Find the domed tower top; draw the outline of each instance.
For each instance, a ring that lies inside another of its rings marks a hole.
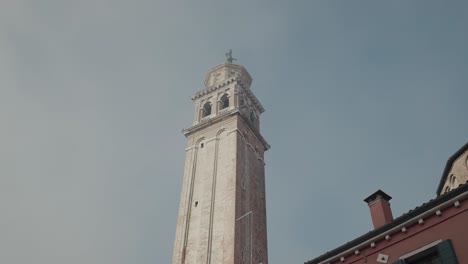
[[[195,106],[195,116],[193,126],[182,131],[187,135],[213,123],[220,121],[232,115],[240,115],[256,133],[260,131],[260,116],[264,111],[263,107],[251,90],[252,78],[243,65],[231,63],[234,59],[231,55],[231,51],[226,53],[227,61],[208,70],[204,83],[205,87],[192,96]],[[264,145],[268,147],[266,141]]]
[[[239,81],[245,88],[249,88],[252,82],[252,78],[245,68],[241,65],[240,65],[227,62],[216,66],[210,69],[207,74],[204,83],[207,88],[214,86],[222,86],[235,81]]]

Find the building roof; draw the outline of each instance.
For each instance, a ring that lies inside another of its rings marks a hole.
[[[305,262],[305,264],[317,264],[323,261],[336,256],[347,250],[348,250],[385,232],[425,212],[454,198],[463,193],[468,192],[468,183],[467,183],[447,193],[419,206],[388,223],[361,236],[322,255],[314,259]],[[468,147],[468,145],[465,145],[464,148]]]
[[[448,159],[444,170],[437,189],[437,194],[439,197],[440,193],[441,195],[442,189],[445,183],[449,173],[455,160],[466,151],[468,150],[468,142],[463,146]]]

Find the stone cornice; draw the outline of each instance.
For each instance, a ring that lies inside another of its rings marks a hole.
[[[182,132],[186,137],[200,130],[212,125],[213,124],[218,123],[231,117],[235,115],[236,115],[240,116],[253,132],[254,134],[263,145],[266,151],[267,150],[271,147],[268,143],[254,127],[248,122],[245,119],[240,113],[238,109],[234,109],[232,110],[227,112],[221,115],[216,116],[212,118],[210,118],[191,127],[186,129],[183,129]]]
[[[221,115],[218,115],[212,118],[207,118],[195,125],[188,128],[182,130],[182,132],[186,137],[193,133],[211,125],[227,119],[228,118],[232,116],[236,113],[238,113],[238,109],[234,109],[232,110],[227,112]]]
[[[227,79],[223,82],[204,89],[195,93],[190,99],[195,100],[208,94],[212,92],[222,88],[227,85],[232,83],[235,82],[249,98],[260,113],[263,113],[265,110],[261,103],[260,102],[249,88],[248,89],[244,83],[243,83],[241,78],[237,77],[238,78],[233,78]]]
[[[228,78],[230,79],[226,79],[224,82],[205,88],[195,93],[191,98],[193,100],[197,99],[206,95],[221,88],[222,88],[227,85],[234,82],[235,81],[239,81],[235,78]]]
[[[271,149],[269,148],[271,147],[268,143],[261,135],[258,130],[255,129],[251,123],[246,120],[244,116],[239,113],[238,113],[241,118],[243,119],[245,124],[252,130],[254,134],[264,146],[265,150]]]
[[[250,99],[254,105],[258,110],[261,113],[263,113],[265,110],[260,102],[249,88],[245,88],[240,82],[240,86],[241,86],[243,90]]]

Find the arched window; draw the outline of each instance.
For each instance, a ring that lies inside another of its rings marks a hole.
[[[456,176],[453,174],[451,174],[450,177],[450,185],[453,187],[451,188],[458,187],[458,182]]]
[[[445,189],[445,193],[449,192],[450,191],[450,187],[448,185]]]
[[[227,94],[224,94],[220,99],[220,108],[219,110],[225,109],[225,108],[229,107],[229,98]]]
[[[256,118],[255,114],[253,113],[255,112],[250,112],[250,120],[253,124]]]
[[[201,112],[201,117],[203,118],[208,116],[211,115],[211,104],[210,102],[206,102],[203,106],[201,110],[202,114]]]

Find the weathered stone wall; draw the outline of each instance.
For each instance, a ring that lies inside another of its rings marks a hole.
[[[196,132],[188,137],[184,176],[174,249],[173,264],[218,263],[249,263],[252,254],[253,263],[267,263],[265,192],[264,165],[263,157],[264,149],[262,143],[240,115],[236,114],[223,121]]]
[[[234,226],[229,221],[234,218],[234,208],[231,204],[235,198],[234,189],[230,186],[235,186],[236,173],[235,168],[236,134],[231,132],[236,126],[235,116],[227,120],[199,131],[188,137],[188,142],[184,172],[183,189],[181,195],[180,207],[174,249],[173,263],[207,263],[208,258],[212,259],[212,263],[220,263],[223,257],[224,237],[229,237],[229,227],[233,230]]]
[[[237,219],[242,218],[237,222],[236,229],[237,238],[236,245],[236,263],[249,263],[252,256],[252,263],[268,263],[267,256],[267,243],[266,220],[265,197],[264,148],[261,142],[250,127],[242,118],[238,118],[238,125],[239,129],[238,138],[238,167],[237,202],[236,211]]]

